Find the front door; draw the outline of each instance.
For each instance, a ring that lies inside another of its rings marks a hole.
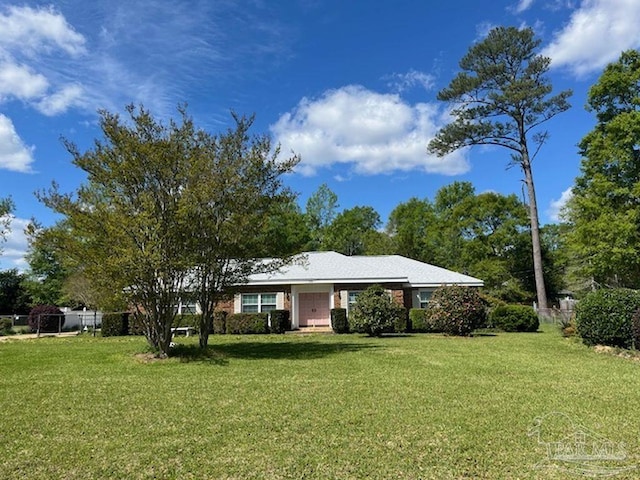
[[[330,325],[330,299],[328,293],[299,293],[299,326],[303,327],[308,326],[326,326]]]

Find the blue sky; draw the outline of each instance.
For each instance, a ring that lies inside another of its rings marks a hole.
[[[56,219],[33,195],[56,180],[64,191],[74,190],[84,179],[59,140],[64,136],[85,151],[100,134],[96,121],[98,108],[121,113],[127,103],[142,104],[165,121],[175,115],[177,104],[186,102],[197,124],[215,134],[230,125],[230,111],[256,115],[255,133],[269,133],[285,152],[295,151],[303,157],[297,171],[286,180],[300,194],[300,205],[324,182],[337,193],[341,209],[364,204],[376,208],[384,223],[395,205],[414,197],[432,199],[437,189],[454,181],[471,181],[478,191],[523,194],[522,175],[517,168],[508,169],[509,152],[482,147],[440,158],[426,155],[426,144],[446,120],[445,106],[435,96],[455,76],[461,56],[493,26],[531,26],[542,40],[542,52],[553,59],[550,75],[556,91],[573,88],[572,108],[545,125],[552,135],[533,165],[542,223],[555,222],[558,206],[566,199],[581,164],[576,145],[594,125],[594,115],[584,110],[587,92],[608,62],[615,61],[624,49],[640,47],[640,0],[458,0],[440,1],[312,0],[284,1],[252,0],[180,1],[148,0],[112,1],[61,0],[54,3],[0,1],[0,196],[11,195],[16,205],[13,228],[0,259],[0,268],[26,268],[23,258],[27,245],[22,229],[30,217],[50,226]]]

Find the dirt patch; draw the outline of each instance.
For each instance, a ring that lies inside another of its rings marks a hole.
[[[138,362],[147,364],[148,363],[152,363],[159,362],[165,360],[166,360],[166,358],[162,358],[153,353],[149,352],[145,353],[139,353],[135,355],[134,356],[134,357]]]
[[[640,362],[640,352],[636,351],[626,350],[614,347],[601,345],[596,345],[593,350],[597,353],[604,354],[629,359]]]

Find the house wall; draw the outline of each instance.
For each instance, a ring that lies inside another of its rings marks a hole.
[[[334,284],[334,303],[336,307],[347,308],[348,306],[348,291],[361,291],[365,290],[373,284],[367,283],[362,283],[360,284]],[[391,283],[381,284],[382,287],[390,293],[393,300],[398,304],[408,308],[407,305],[411,305],[411,297],[410,290],[404,289],[401,284]]]
[[[241,293],[277,293],[277,309],[291,310],[291,285],[269,285],[267,286],[243,286],[233,298],[219,302],[216,311],[224,311],[229,314],[238,313],[241,311]]]

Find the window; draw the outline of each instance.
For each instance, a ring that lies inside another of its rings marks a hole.
[[[177,314],[187,315],[188,314],[196,314],[197,310],[196,303],[192,301],[188,301],[181,301],[176,305],[174,307],[174,312]]]
[[[432,291],[421,290],[419,293],[420,308],[423,309],[427,308],[427,306],[430,300],[432,293]]]
[[[361,292],[362,291],[349,291],[348,294],[348,305],[347,309],[350,310],[356,302],[358,297]]]
[[[247,313],[268,312],[276,309],[276,293],[264,293],[262,294],[242,294],[241,309],[242,313]]]

